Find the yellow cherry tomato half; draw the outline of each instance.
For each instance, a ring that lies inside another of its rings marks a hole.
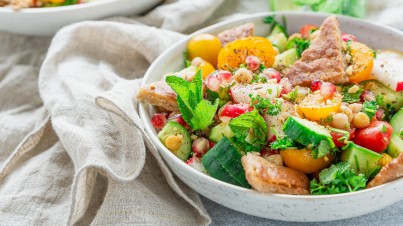
[[[374,55],[373,50],[364,44],[357,42],[353,42],[349,44],[350,54],[352,58],[352,73],[350,76],[349,82],[358,83],[362,81],[370,79],[370,75],[373,67]]]
[[[234,69],[239,68],[240,65],[245,63],[247,56],[255,56],[259,58],[263,64],[267,67],[271,67],[274,62],[274,58],[276,54],[272,44],[270,41],[263,37],[259,37],[253,36],[254,37],[249,37],[238,39],[229,43],[222,48],[219,53],[218,58],[218,63],[217,68],[224,70],[230,70]]]
[[[211,73],[215,71],[215,69],[209,62],[205,61],[204,62],[200,64],[197,68],[197,72],[198,70],[202,70],[202,75],[203,79],[206,79]]]
[[[189,41],[187,46],[188,56],[190,60],[191,60],[196,57],[200,57],[211,64],[211,65],[216,66],[217,64],[217,57],[219,52],[221,48],[221,43],[219,39],[215,36],[210,34],[199,34],[194,37]]]
[[[332,154],[328,154],[328,155],[321,158],[315,159],[312,156],[312,150],[308,150],[302,149],[303,150],[293,149],[280,150],[280,154],[282,158],[285,165],[290,168],[297,170],[306,174],[314,173],[328,167],[332,162],[334,158]]]
[[[311,94],[306,97],[310,99],[308,100],[305,99],[301,101],[301,102],[297,107],[297,111],[299,115],[303,118],[310,119],[308,120],[318,121],[325,120],[330,116],[338,112],[339,111],[342,100],[341,96],[337,96],[333,97],[334,98],[330,100],[331,104],[324,102],[320,95],[321,94]],[[321,101],[323,102],[318,102]]]

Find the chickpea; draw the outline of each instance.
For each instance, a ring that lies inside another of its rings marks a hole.
[[[283,160],[280,154],[275,154],[273,155],[263,157],[267,160],[267,161],[275,164],[279,166],[283,166]]]
[[[203,59],[199,57],[195,57],[191,62],[191,65],[198,67],[199,66],[203,63],[204,63],[204,60]]]
[[[348,106],[352,111],[354,114],[355,114],[361,111],[363,106],[361,105],[363,104],[355,103],[351,103],[353,104],[349,104]]]
[[[181,146],[184,139],[183,140],[183,136],[178,134],[179,135],[171,135],[167,137],[165,141],[165,145],[171,152],[176,153],[179,149]]]
[[[234,74],[234,78],[237,83],[250,84],[252,82],[253,76],[252,72],[249,70],[245,68],[239,68]]]
[[[369,118],[367,114],[366,116],[366,114],[362,112],[358,112],[354,117],[353,122],[355,126],[355,127],[359,128],[363,128],[367,127],[370,123],[370,119]]]
[[[349,128],[349,123],[348,116],[346,114],[342,113],[337,113],[332,116],[332,120],[331,125],[336,128],[341,129],[345,129]]]
[[[354,116],[354,115],[351,109],[348,107],[344,105],[343,104],[340,108],[342,112],[348,116],[348,121],[351,122],[353,120]]]

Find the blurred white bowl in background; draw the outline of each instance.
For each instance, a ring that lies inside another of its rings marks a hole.
[[[55,34],[60,28],[73,23],[86,20],[95,20],[115,16],[120,16],[137,15],[146,12],[163,0],[100,0],[96,1],[77,5],[55,7],[39,8],[32,8],[22,9],[17,11],[9,8],[0,7],[0,31],[4,31],[14,33],[25,35],[42,36],[49,36]]]

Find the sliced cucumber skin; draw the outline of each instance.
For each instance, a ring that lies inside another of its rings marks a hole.
[[[184,139],[181,146],[176,153],[174,153],[177,157],[183,161],[186,161],[189,157],[191,153],[191,145],[192,145],[190,136],[188,131],[180,124],[174,121],[169,121],[159,133],[158,132],[158,137],[164,145],[165,147],[165,141],[168,136],[178,134],[182,135]]]
[[[272,44],[278,48],[280,53],[284,52],[286,50],[288,41],[286,35],[285,35],[282,33],[275,33],[277,34],[272,34],[268,36],[267,37],[267,38]]]
[[[207,99],[213,102],[218,98],[219,100],[219,107],[221,107],[231,100],[232,98],[229,93],[230,87],[231,86],[226,86],[228,87],[220,87],[219,91],[218,92],[212,91],[211,90],[207,88],[206,91]]]
[[[372,92],[377,96],[378,95],[382,95],[383,97],[383,102],[380,106],[381,108],[385,110],[386,120],[390,119],[390,117],[403,107],[403,92],[396,92],[391,89],[382,83],[376,80],[367,80],[360,83],[364,88],[364,90],[368,90]]]
[[[392,118],[390,121],[390,125],[391,125],[393,129],[393,133],[399,135],[397,136],[401,136],[401,134],[403,130],[403,108],[401,108]]]
[[[224,123],[220,123],[220,124],[212,128],[211,132],[210,133],[209,139],[214,142],[217,143],[224,137],[231,138],[235,135],[234,134],[228,124]]]
[[[241,161],[243,155],[236,147],[232,145],[230,140],[225,137],[202,157],[202,163],[209,175],[217,179],[233,184],[244,187],[250,188],[250,186],[246,180],[244,170]]]
[[[398,135],[394,133],[391,138],[387,149],[387,153],[394,158],[396,158],[399,154],[403,153],[403,141]]]
[[[281,70],[286,68],[290,68],[299,58],[297,50],[294,48],[287,50],[284,52],[275,56],[275,60],[273,65],[273,69],[274,68],[278,70]]]
[[[334,143],[331,136],[329,132],[326,131],[327,134],[323,134],[315,131],[316,126],[318,131],[323,129],[309,121],[304,119],[300,119],[293,116],[290,116],[286,121],[283,126],[283,130],[288,137],[304,145],[313,147],[319,145],[322,140],[324,140],[328,141],[328,142],[331,147],[335,147]],[[304,125],[302,123],[301,125],[301,120],[306,121],[313,124],[308,127]]]
[[[382,157],[382,155],[380,154],[365,148],[355,144],[353,142],[349,142],[348,146],[342,152],[340,159],[341,161],[350,163],[350,167],[357,173],[362,173],[368,177],[372,170],[376,167],[378,167],[378,162]]]
[[[223,167],[220,163],[215,157],[213,153],[207,152],[202,158],[202,163],[208,174],[212,177],[225,182],[235,185],[240,186],[240,184],[233,178],[228,173]]]

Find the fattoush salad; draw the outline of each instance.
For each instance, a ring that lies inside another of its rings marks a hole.
[[[301,195],[317,195],[353,192],[383,184],[403,176],[403,83],[403,54],[393,50],[375,50],[363,43],[353,35],[342,32],[336,16],[329,16],[320,26],[308,24],[302,27],[299,32],[291,34],[286,32],[286,23],[276,21],[274,17],[266,17],[268,37],[254,36],[254,24],[249,22],[217,34],[197,34],[189,40],[185,54],[185,66],[183,70],[165,75],[162,80],[142,87],[136,95],[140,101],[156,106],[157,111],[150,121],[158,133],[158,137],[164,146],[186,164],[214,178],[235,185],[254,189],[261,192]]]

